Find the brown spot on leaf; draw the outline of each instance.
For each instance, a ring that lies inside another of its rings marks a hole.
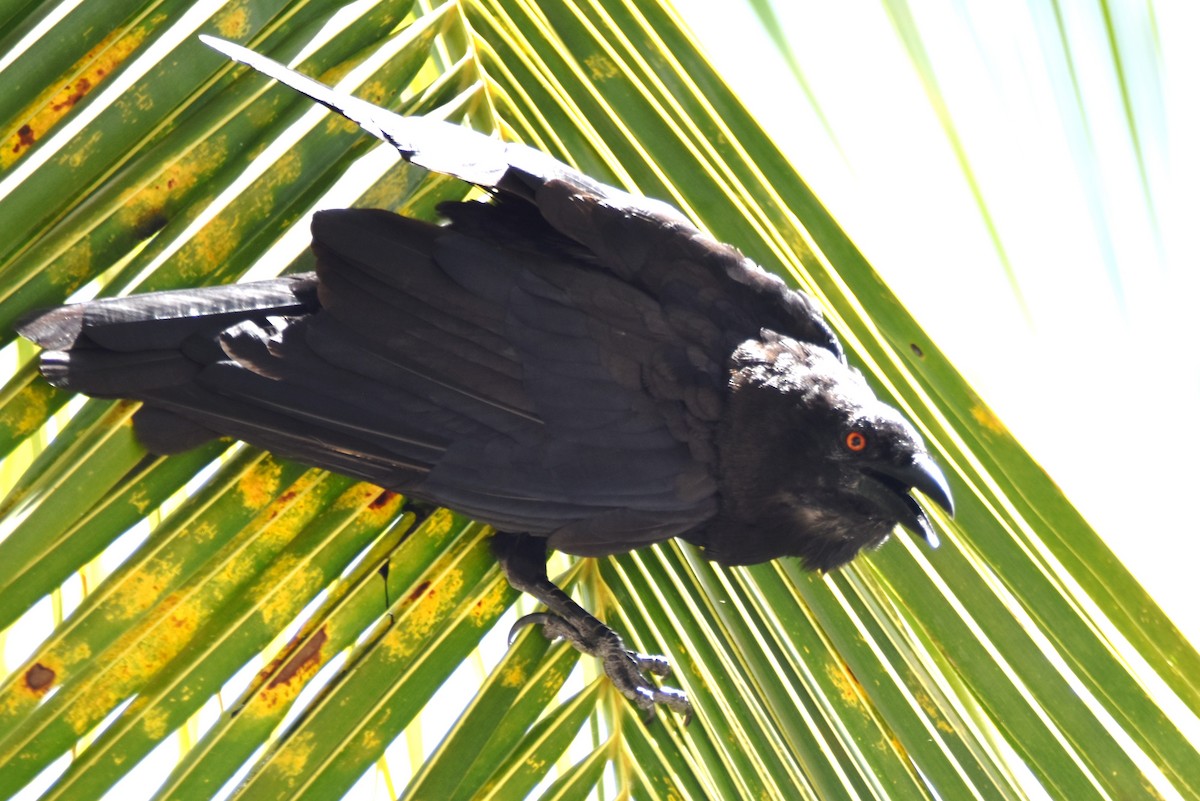
[[[55,671],[39,663],[36,663],[25,672],[25,681],[28,688],[36,693],[43,694],[54,681],[56,677]]]
[[[283,667],[266,688],[270,689],[282,684],[287,684],[298,675],[311,675],[320,664],[321,651],[328,638],[325,628],[321,628],[310,637]]]
[[[924,358],[924,354],[922,349],[915,343],[910,343],[910,347],[915,356],[919,358]]]
[[[420,598],[429,588],[431,583],[428,579],[417,586],[412,593],[410,593],[408,601],[413,602]]]
[[[268,516],[272,520],[276,519],[296,497],[296,490],[290,489],[280,495],[277,500],[273,503]]]
[[[86,96],[93,85],[86,77],[81,77],[75,82],[73,86],[69,85],[62,90],[67,94],[60,95],[61,99],[51,105],[51,109],[55,111],[61,111],[71,108]]]
[[[17,141],[13,148],[13,152],[18,152],[23,149],[31,146],[36,141],[36,137],[31,126],[27,124],[20,127],[17,132]]]
[[[387,505],[396,495],[396,493],[389,490],[384,490],[373,500],[371,501],[369,505],[371,509],[378,509]]]

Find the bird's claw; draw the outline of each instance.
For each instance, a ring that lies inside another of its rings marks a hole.
[[[517,620],[510,630],[508,637],[508,645],[511,647],[522,629],[534,625],[541,625],[544,636],[549,640],[566,639],[574,644],[571,635],[579,636],[576,629],[559,616],[544,612],[538,612],[525,615]]]
[[[551,640],[564,639],[579,651],[600,659],[605,673],[616,688],[640,708],[648,710],[660,704],[684,716],[685,725],[692,719],[692,709],[686,694],[681,690],[669,687],[660,687],[652,683],[644,674],[648,673],[661,677],[669,676],[671,669],[668,661],[664,656],[642,654],[625,648],[619,635],[606,627],[588,636],[562,617],[551,613],[541,612],[526,615],[516,621],[509,634],[510,646],[521,629],[531,625],[540,625],[545,636]]]

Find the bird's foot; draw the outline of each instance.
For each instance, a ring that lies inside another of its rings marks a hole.
[[[605,673],[616,688],[640,708],[649,710],[659,703],[684,716],[685,725],[691,720],[692,708],[685,693],[679,689],[657,686],[647,678],[647,673],[662,677],[670,675],[670,665],[664,656],[643,654],[626,649],[620,636],[610,628],[601,624],[585,632],[560,615],[543,612],[525,615],[515,623],[510,633],[510,644],[521,628],[531,625],[540,625],[543,633],[549,640],[564,639],[579,651],[600,659]]]

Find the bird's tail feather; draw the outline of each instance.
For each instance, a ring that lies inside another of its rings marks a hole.
[[[34,313],[17,324],[18,333],[42,347],[40,368],[47,381],[60,388],[97,397],[146,398],[170,388],[187,384],[200,372],[203,363],[222,359],[216,333],[242,322],[309,313],[317,307],[316,276],[300,275],[266,281],[210,288],[160,292],[74,304]],[[140,440],[152,451],[166,453],[185,450],[218,435],[163,409],[142,409],[134,418]]]

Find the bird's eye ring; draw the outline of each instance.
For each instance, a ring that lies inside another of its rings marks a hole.
[[[867,445],[867,438],[861,431],[850,431],[845,438],[845,444],[848,449],[853,452],[860,452],[866,449]]]

